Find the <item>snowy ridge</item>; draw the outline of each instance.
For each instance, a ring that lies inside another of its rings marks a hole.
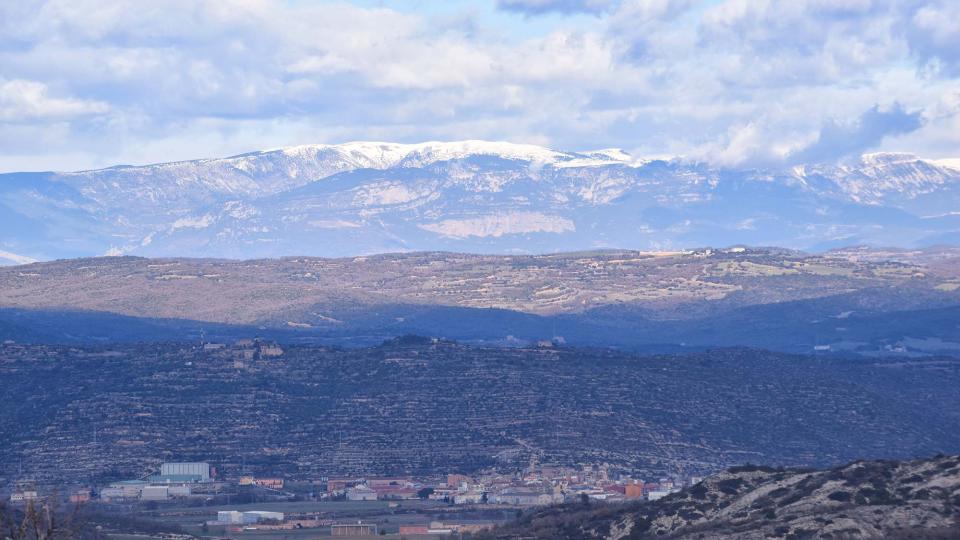
[[[823,249],[858,244],[905,246],[960,243],[960,171],[955,160],[927,160],[905,153],[870,153],[852,162],[798,165],[784,170],[730,170],[677,158],[637,159],[617,148],[568,153],[530,144],[471,140],[409,144],[377,142],[301,145],[220,158],[74,172],[0,176],[0,245],[18,254],[0,253],[0,263],[111,253],[155,256],[270,257],[289,255],[348,256],[390,251],[437,250],[501,253],[563,251],[603,247],[671,251],[707,245],[775,245],[800,249]]]
[[[932,160],[932,162],[941,167],[948,168],[955,170],[960,171],[960,158],[951,159],[944,159]]]
[[[859,162],[853,165],[834,165],[806,167],[798,167],[795,172],[803,178],[818,174],[827,178],[855,202],[870,204],[879,204],[900,198],[912,199],[958,183],[960,170],[945,166],[944,161],[951,162],[955,160],[924,160],[915,155],[907,153],[872,153],[861,156]]]
[[[280,152],[291,157],[302,158],[314,156],[323,151],[334,151],[360,167],[382,169],[403,166],[421,166],[433,163],[477,156],[488,156],[533,163],[563,166],[599,166],[632,163],[631,156],[619,149],[609,149],[591,152],[577,153],[555,151],[541,146],[498,141],[466,140],[451,142],[434,141],[412,144],[359,141],[333,145],[304,145],[274,149],[262,153]]]

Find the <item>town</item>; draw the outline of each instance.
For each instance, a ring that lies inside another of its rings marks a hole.
[[[58,498],[57,504],[98,506],[104,510],[128,509],[148,515],[159,510],[168,517],[184,512],[185,522],[198,533],[231,535],[257,532],[311,529],[319,535],[364,536],[392,533],[403,535],[443,535],[478,532],[505,521],[519,509],[568,502],[618,503],[633,500],[656,500],[702,480],[698,476],[643,479],[601,463],[572,467],[531,462],[528,466],[511,473],[489,470],[468,474],[453,472],[422,477],[396,476],[292,478],[246,474],[220,475],[216,465],[206,462],[164,462],[155,473],[132,479],[117,479],[101,485],[72,487],[64,492],[53,486],[40,487],[27,479],[16,482],[7,497],[11,505],[24,507]],[[385,506],[388,511],[411,505],[413,512],[377,517],[376,512]],[[347,511],[322,503],[351,503]],[[468,519],[452,519],[448,516],[462,516]],[[353,519],[351,514],[368,519]]]

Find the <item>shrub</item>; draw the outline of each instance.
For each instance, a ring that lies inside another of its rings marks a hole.
[[[852,497],[851,493],[844,491],[836,491],[828,495],[828,499],[839,502],[849,502]]]
[[[739,488],[743,486],[744,482],[741,478],[733,478],[720,481],[717,484],[719,490],[723,493],[730,495],[737,495]]]

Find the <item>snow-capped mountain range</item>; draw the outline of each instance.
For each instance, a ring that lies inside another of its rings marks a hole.
[[[408,144],[369,142],[289,147],[229,157],[75,172],[13,173],[0,175],[0,264],[20,264],[34,260],[108,254],[250,258],[292,255],[343,256],[395,251],[436,250],[502,253],[564,251],[613,247],[654,250],[748,243],[815,250],[853,244],[913,246],[960,242],[960,164],[955,160],[925,160],[909,154],[867,154],[855,163],[803,165],[784,170],[729,170],[681,159],[638,159],[617,149],[564,153],[535,145],[479,141]]]

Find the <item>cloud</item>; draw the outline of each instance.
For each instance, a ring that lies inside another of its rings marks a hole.
[[[294,2],[283,0],[172,0],[146,5],[138,0],[27,0],[0,4],[0,170],[92,167],[238,153],[289,144],[372,139],[412,142],[435,139],[491,139],[544,144],[563,149],[622,147],[639,154],[680,155],[732,165],[776,165],[800,156],[826,158],[831,136],[840,144],[845,129],[859,141],[843,152],[865,147],[908,151],[932,157],[960,156],[960,109],[955,106],[958,84],[957,3],[945,0],[718,0],[706,3],[689,0],[504,0],[494,4],[388,2],[395,9],[338,1]],[[898,103],[903,111],[923,111],[925,122],[905,134],[880,122],[893,108],[868,112],[875,103]],[[589,17],[517,17],[503,11],[527,14],[593,14]]]
[[[110,107],[104,102],[63,97],[52,97],[48,95],[48,87],[40,82],[18,79],[4,81],[0,80],[0,121],[20,121],[38,119],[60,119],[83,115],[102,113],[106,112]]]
[[[498,9],[522,13],[528,15],[540,15],[548,13],[561,13],[565,14],[580,13],[589,13],[598,14],[611,8],[614,0],[497,0]]]
[[[910,49],[921,62],[932,63],[953,76],[960,74],[960,3],[952,0],[946,0],[938,2],[922,3],[912,11],[908,12],[908,22],[904,25]]]
[[[908,133],[918,129],[924,124],[920,112],[907,112],[900,103],[895,103],[889,110],[883,111],[876,105],[866,111],[853,123],[828,122],[821,129],[816,141],[789,157],[795,163],[815,163],[832,162],[850,156],[857,156],[870,149],[876,148],[886,137]]]

